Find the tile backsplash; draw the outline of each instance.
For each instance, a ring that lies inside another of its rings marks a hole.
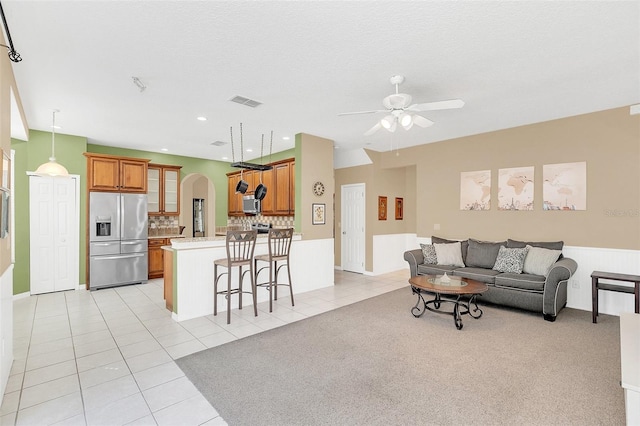
[[[293,216],[269,216],[255,215],[257,216],[239,217],[228,217],[227,224],[229,226],[238,226],[249,225],[255,223],[271,223],[274,228],[285,228],[294,227],[294,223],[295,221]]]
[[[180,235],[179,225],[179,221],[178,217],[174,216],[149,216],[148,225],[148,236],[169,235]]]

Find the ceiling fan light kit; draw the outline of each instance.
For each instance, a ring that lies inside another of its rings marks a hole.
[[[406,130],[411,129],[414,124],[424,128],[431,126],[434,122],[418,114],[411,114],[415,112],[430,111],[460,108],[465,105],[461,99],[456,99],[426,103],[416,104],[411,104],[412,98],[410,95],[399,92],[399,85],[404,82],[404,76],[396,75],[390,78],[390,84],[395,85],[396,93],[388,96],[383,99],[384,110],[362,111],[357,112],[341,113],[338,115],[356,115],[378,113],[386,113],[387,115],[366,132],[363,135],[368,136],[383,128],[391,132],[395,132],[398,123]]]

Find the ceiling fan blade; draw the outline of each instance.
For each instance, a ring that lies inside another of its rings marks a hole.
[[[412,116],[413,123],[423,128],[428,127],[434,124],[434,122],[422,116],[416,114]]]
[[[408,107],[407,110],[412,111],[428,111],[450,109],[454,109],[463,107],[465,103],[459,99],[454,99],[450,100],[441,101],[426,103],[418,104],[414,104]]]
[[[389,112],[386,110],[372,110],[370,111],[365,111],[353,112],[339,113],[338,116],[351,115],[371,114],[376,113],[385,112]]]
[[[371,135],[376,132],[381,128],[381,126],[380,122],[377,122],[374,126],[364,133],[365,136],[367,136]]]

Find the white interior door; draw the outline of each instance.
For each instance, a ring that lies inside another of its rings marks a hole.
[[[79,256],[79,198],[78,183],[79,177],[63,178],[46,177],[35,175],[30,175],[30,288],[31,294],[36,294],[66,290],[75,289],[79,283],[79,272],[78,268]]]
[[[365,184],[353,184],[351,185],[342,185],[341,190],[341,263],[343,270],[352,272],[363,273],[365,269],[364,265],[365,261]]]

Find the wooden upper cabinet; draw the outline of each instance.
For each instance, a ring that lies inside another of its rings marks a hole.
[[[240,173],[229,173],[228,176],[228,216],[235,216],[244,215],[242,205],[242,194],[236,194],[236,187],[240,179]]]
[[[281,215],[289,215],[291,211],[290,204],[290,162],[277,164],[273,168],[275,179],[275,204],[274,213]]]
[[[121,157],[99,154],[84,153],[87,159],[88,191],[147,193],[147,165],[149,160]]]
[[[271,215],[275,214],[275,205],[274,201],[275,187],[273,169],[262,172],[262,181],[263,185],[267,188],[267,192],[264,198],[261,202],[261,213],[264,215]]]
[[[169,215],[167,216],[179,215],[180,211],[180,172],[181,166],[149,164],[148,169],[148,212],[152,215],[156,214]]]

